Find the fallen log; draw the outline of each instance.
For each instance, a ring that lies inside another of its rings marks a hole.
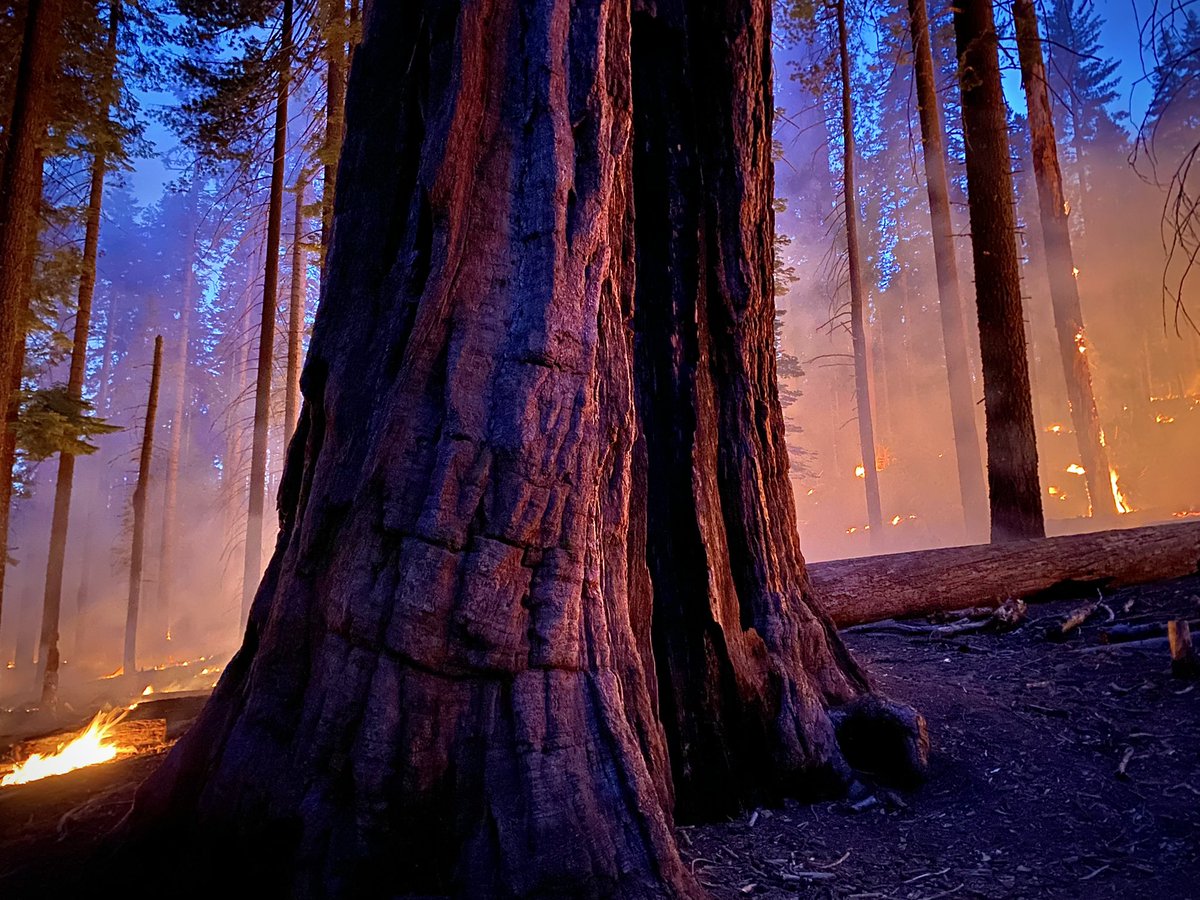
[[[827,609],[839,627],[893,618],[926,615],[973,606],[998,606],[1007,599],[1043,600],[1094,595],[1096,591],[1179,577],[1200,572],[1200,522],[1189,522],[1004,543],[949,548],[813,563],[807,569]]]

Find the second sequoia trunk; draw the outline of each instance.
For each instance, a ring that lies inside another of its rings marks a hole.
[[[858,747],[920,762],[924,746],[920,719],[876,700],[811,596],[795,532],[772,350],[769,5],[763,0],[638,8],[606,0],[373,4],[354,66],[327,275],[302,382],[305,404],[280,491],[282,534],[251,611],[246,638],[196,725],[140,792],[130,822],[162,837],[164,824],[282,846],[251,861],[286,860],[293,890],[323,896],[687,897],[699,894],[673,843],[674,794],[686,814],[725,811],[787,790],[844,783]]]

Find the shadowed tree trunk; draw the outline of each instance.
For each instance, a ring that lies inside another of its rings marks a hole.
[[[344,118],[346,83],[348,60],[346,33],[346,0],[322,0],[324,7],[326,86],[326,108],[325,137],[321,155],[324,159],[321,228],[321,246],[323,254],[327,252],[332,228],[333,206],[337,176],[338,159],[344,138]]]
[[[971,228],[983,374],[992,541],[1001,541],[1044,536],[1035,431],[1021,299],[1013,189],[1004,97],[1001,88],[997,39],[991,0],[964,0],[955,6],[954,19],[959,65]]]
[[[302,342],[306,308],[307,284],[307,266],[303,244],[303,207],[305,187],[304,180],[298,180],[294,188],[295,198],[291,255],[291,279],[289,303],[284,425],[284,447],[288,445],[294,433],[299,414],[300,402],[300,369],[302,362]]]
[[[64,0],[28,0],[20,57],[16,67],[13,105],[5,135],[3,165],[0,169],[0,409],[4,414],[0,443],[0,544],[0,616],[2,620],[4,576],[6,572],[12,459],[16,449],[12,433],[24,354],[24,320],[29,300],[38,235],[42,190],[42,151],[52,94],[49,85],[56,72],[61,40]]]
[[[871,532],[871,545],[876,548],[883,539],[881,504],[876,455],[867,348],[861,254],[858,232],[858,203],[855,179],[855,140],[853,126],[852,91],[845,0],[836,0],[841,82],[841,128],[843,139],[843,195],[851,302],[850,317],[855,378],[855,394],[869,528]]]
[[[137,481],[132,499],[133,521],[129,587],[123,656],[123,672],[128,678],[136,674],[136,651],[142,580],[148,494],[153,454],[153,441],[161,376],[163,339],[161,335],[155,337],[153,364],[142,439]]]
[[[63,581],[76,458],[74,453],[59,453],[47,563],[38,659],[42,674],[41,706],[52,707],[57,703],[58,673],[60,658],[59,635]],[[88,203],[67,389],[70,400],[81,401],[83,392],[95,285],[101,212],[107,167],[107,153],[98,147],[93,152]],[[110,93],[115,74],[120,7],[115,1],[110,9],[107,41],[108,65],[104,95]]]
[[[828,707],[836,704],[847,755],[870,738],[896,754],[920,758],[923,732],[915,715],[877,700],[812,599],[798,546],[774,376],[770,132],[769,5],[763,0],[637,6],[598,0],[449,4],[371,5],[348,93],[347,128],[325,288],[302,381],[305,403],[280,492],[281,537],[252,609],[244,643],[193,730],[140,792],[131,821],[162,837],[172,824],[245,840],[275,839],[292,889],[330,897],[442,893],[486,897],[693,897],[701,892],[680,861],[671,832],[675,791],[688,811],[727,810],[789,788],[836,786],[850,777]]]
[[[275,346],[275,327],[278,299],[279,254],[281,237],[289,87],[293,50],[293,0],[283,0],[281,40],[275,115],[263,293],[260,322],[249,484],[249,494],[241,609],[243,622],[248,615],[255,588],[262,574],[262,537],[266,488],[272,375]]]
[[[987,534],[987,500],[971,380],[969,355],[953,232],[946,161],[945,135],[933,64],[927,0],[909,0],[910,25],[922,142],[938,290],[940,323],[942,333],[960,493],[968,539],[985,541]]]
[[[1088,489],[1093,517],[1111,518],[1118,512],[1104,437],[1095,400],[1069,226],[1069,207],[1064,193],[1036,12],[1031,0],[1014,0],[1013,7],[1024,89],[1027,100],[1033,166],[1036,182],[1052,307],[1073,426]]]

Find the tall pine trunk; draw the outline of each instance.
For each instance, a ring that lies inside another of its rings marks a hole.
[[[960,0],[954,14],[962,104],[970,216],[983,375],[992,541],[1045,537],[1036,442],[1021,299],[1012,177],[1006,118],[1006,106],[1001,87],[997,39],[991,0]]]
[[[76,458],[74,453],[59,453],[46,574],[38,657],[42,675],[41,706],[48,707],[56,706],[60,659],[59,636],[63,582]],[[77,402],[82,400],[95,287],[99,236],[104,186],[107,169],[107,153],[98,147],[93,152],[83,248],[67,390],[70,400]],[[115,1],[110,8],[107,43],[108,67],[105,73],[105,97],[114,85],[121,5]]]
[[[914,59],[914,66],[939,301],[939,313],[943,343],[960,494],[967,537],[972,540],[987,540],[987,500],[971,380],[968,344],[954,243],[946,159],[945,134],[933,63],[927,0],[909,0],[910,27]]]
[[[180,317],[173,367],[173,406],[171,412],[170,440],[168,444],[164,485],[159,558],[157,617],[163,639],[172,640],[171,616],[175,576],[175,558],[178,518],[177,510],[183,438],[188,411],[188,372],[191,310],[195,300],[196,287],[194,267],[196,261],[195,234],[193,230],[192,243],[184,272],[184,282],[180,297]],[[197,210],[195,202],[198,192],[193,185],[193,201],[190,212],[194,216]]]
[[[858,202],[855,178],[856,143],[854,134],[851,74],[846,17],[845,0],[836,0],[836,4],[841,80],[841,128],[843,140],[843,192],[850,293],[850,315],[857,415],[871,546],[878,547],[883,540],[881,502],[877,466],[866,330],[863,276],[858,227]]]
[[[11,497],[11,458],[15,453],[15,440],[12,435],[24,356],[24,320],[29,301],[38,237],[42,190],[43,149],[52,94],[50,84],[57,71],[63,23],[63,0],[28,0],[24,33],[16,69],[13,106],[5,135],[4,162],[0,172],[0,411],[4,416],[0,432],[0,552],[0,622],[3,614],[3,587],[7,567],[9,512]]]
[[[263,294],[260,322],[249,485],[249,494],[242,595],[242,621],[247,617],[256,586],[262,574],[262,539],[266,490],[272,378],[275,343],[275,329],[278,300],[279,255],[281,239],[288,100],[293,50],[293,1],[283,0],[282,29],[275,114]]]
[[[1094,517],[1109,518],[1118,513],[1105,441],[1093,390],[1085,328],[1079,294],[1069,223],[1069,206],[1064,193],[1036,12],[1031,0],[1014,0],[1013,9],[1031,139],[1031,147],[1053,314],[1072,421]]]
[[[373,4],[348,93],[347,134],[327,276],[302,382],[305,402],[280,491],[281,533],[240,649],[194,728],[140,792],[130,824],[162,839],[175,827],[246,842],[273,835],[287,890],[337,897],[451,893],[461,896],[631,898],[699,896],[671,836],[673,793],[702,811],[709,788],[720,807],[849,778],[833,721],[850,747],[920,748],[920,723],[875,699],[812,596],[798,548],[774,374],[771,238],[769,3],[759,0],[637,9],[632,29],[627,4],[598,0],[446,4]],[[699,594],[672,583],[685,563],[702,567]],[[652,228],[679,215],[677,232]],[[876,712],[891,728],[871,733]]]
[[[345,99],[348,58],[346,35],[346,0],[321,0],[324,6],[326,87],[325,137],[322,155],[324,161],[323,176],[321,245],[322,258],[327,251],[332,229],[334,199],[336,187],[338,163],[344,138]]]
[[[132,499],[133,523],[128,600],[123,655],[123,672],[128,678],[136,674],[137,641],[143,572],[146,520],[153,451],[153,443],[162,366],[163,339],[160,335],[155,337],[153,364],[140,453],[138,475]]]
[[[300,410],[300,369],[302,362],[302,345],[306,308],[307,286],[307,264],[303,247],[303,204],[306,185],[303,180],[298,180],[294,187],[295,198],[291,255],[291,278],[288,319],[284,428],[284,447],[289,444],[294,433]]]

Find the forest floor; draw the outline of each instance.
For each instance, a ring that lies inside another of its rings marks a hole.
[[[717,898],[789,896],[921,900],[940,898],[1117,897],[1200,898],[1200,682],[1171,677],[1165,649],[1080,652],[1098,645],[1101,627],[1200,616],[1200,576],[1112,592],[1103,598],[1115,621],[1100,613],[1062,644],[1046,640],[1045,626],[1079,606],[1079,599],[1032,605],[1027,624],[1013,633],[973,633],[949,638],[856,631],[845,637],[883,692],[918,706],[928,719],[933,748],[928,782],[912,793],[876,791],[864,799],[762,809],[727,823],[679,828],[681,849],[695,874]],[[126,810],[135,788],[162,757],[148,754],[0,791],[0,897],[15,900],[55,896],[65,880],[78,884],[80,864]]]

